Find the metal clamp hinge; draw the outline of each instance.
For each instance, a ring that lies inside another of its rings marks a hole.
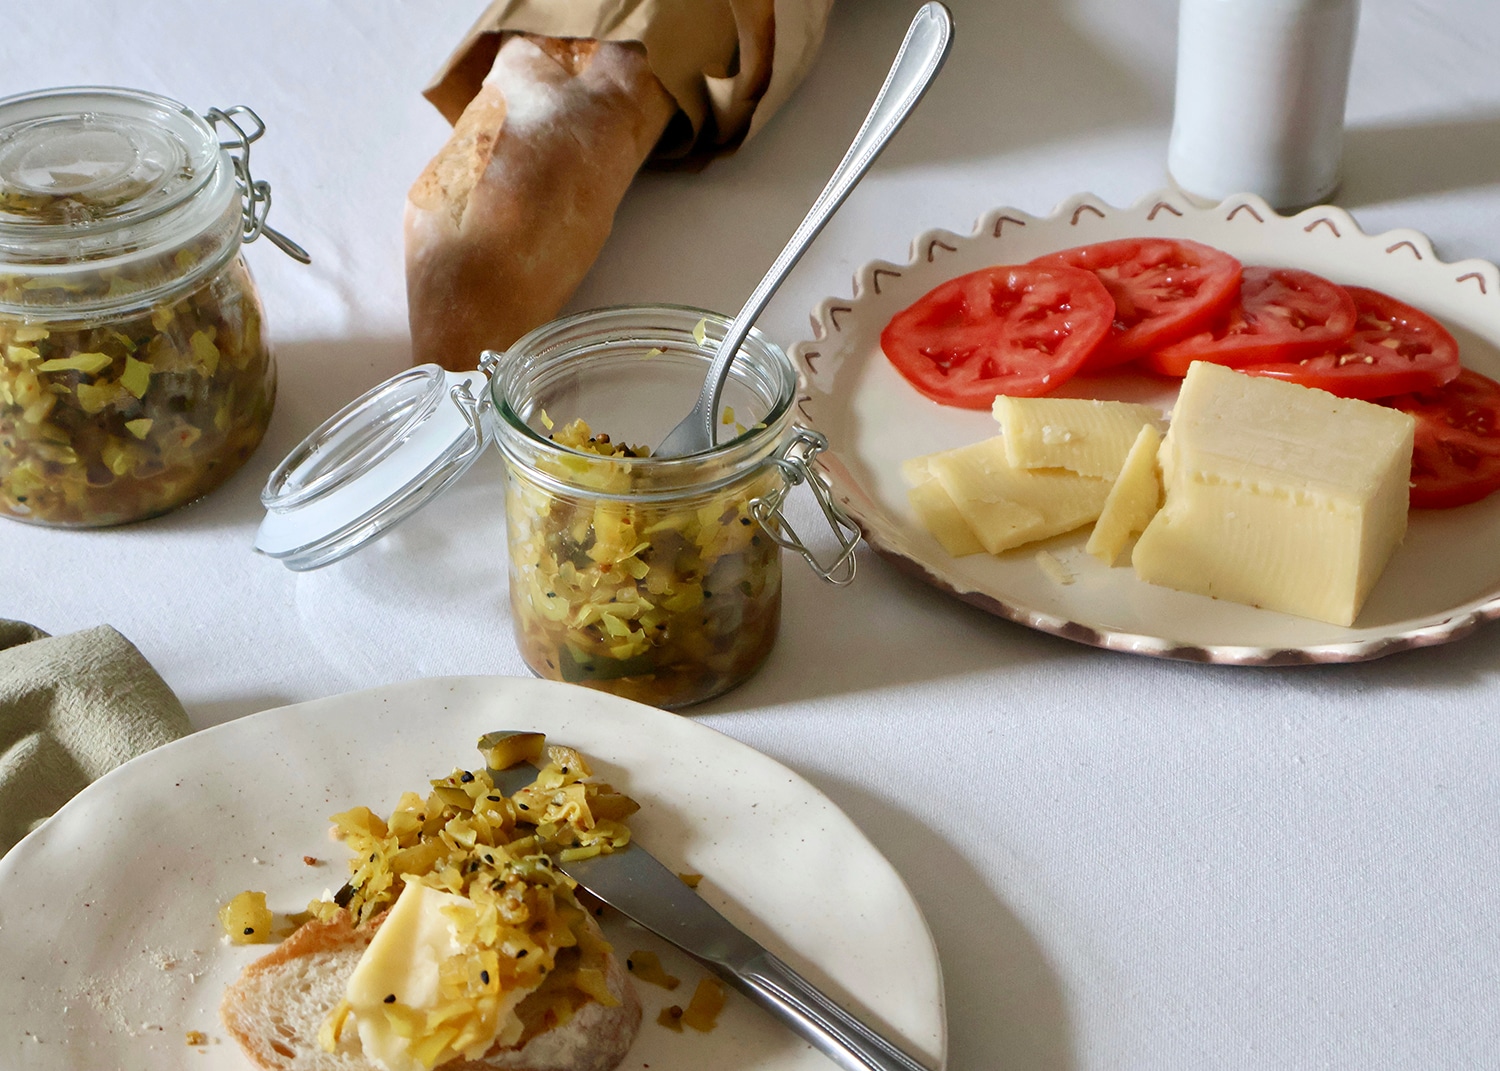
[[[750,512],[777,544],[800,555],[823,580],[838,586],[848,585],[854,578],[857,564],[855,551],[862,532],[833,500],[827,487],[812,468],[812,460],[829,445],[820,433],[806,429],[798,429],[782,456],[774,461],[785,478],[781,486],[763,498],[751,499]],[[821,564],[780,510],[792,488],[803,482],[807,483],[839,545],[840,552],[837,558],[827,565]]]
[[[253,110],[245,106],[235,106],[228,109],[211,108],[205,117],[217,133],[222,122],[229,130],[221,133],[220,145],[228,151],[233,164],[236,183],[242,193],[243,239],[248,244],[263,235],[286,254],[303,264],[311,263],[310,255],[294,241],[267,225],[266,221],[271,205],[271,188],[269,182],[254,179],[250,169],[250,145],[265,133],[265,124]]]
[[[476,454],[484,449],[489,439],[485,417],[486,403],[484,397],[476,400],[467,383],[461,382],[453,385],[449,391],[449,396],[454,405],[458,408],[468,426],[472,441],[465,454]]]

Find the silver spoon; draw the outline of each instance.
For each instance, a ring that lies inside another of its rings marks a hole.
[[[859,132],[817,200],[731,324],[717,352],[695,406],[653,452],[653,456],[668,457],[704,452],[716,446],[718,400],[733,358],[772,295],[918,103],[941,68],[951,47],[953,28],[951,15],[943,4],[933,0],[920,7],[885,80]]]

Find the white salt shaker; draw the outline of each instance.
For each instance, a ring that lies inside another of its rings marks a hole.
[[[1276,208],[1295,208],[1321,202],[1337,187],[1340,175],[1344,110],[1358,14],[1358,0],[1181,0],[1175,109],[1168,164],[1173,181],[1188,194],[1215,200],[1240,192],[1258,193]]]

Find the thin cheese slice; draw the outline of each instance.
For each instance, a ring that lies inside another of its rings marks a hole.
[[[434,1065],[413,1053],[413,1040],[400,1029],[392,1006],[397,1005],[419,1016],[440,1007],[441,980],[444,961],[466,950],[457,937],[457,924],[447,913],[454,908],[473,908],[468,899],[408,881],[346,983],[345,997],[353,1012],[364,1055],[372,1064],[388,1071],[421,1071]],[[496,1016],[496,1035],[485,1041],[480,1051],[487,1049],[496,1036],[511,1045],[524,1029],[513,1009],[537,986],[518,986],[502,994]],[[446,1045],[436,1051],[437,1064],[459,1057],[460,1052]]]
[[[1159,508],[1161,497],[1161,486],[1157,468],[1157,454],[1163,437],[1153,423],[1142,425],[1106,501],[1085,548],[1087,552],[1112,567],[1129,540],[1143,531]]]
[[[981,552],[985,549],[968,524],[952,499],[937,479],[929,475],[924,481],[909,489],[908,498],[919,519],[927,530],[936,538],[950,556],[959,557]]]
[[[1110,481],[1081,476],[1062,470],[1023,470],[1010,467],[1001,436],[927,458],[927,467],[947,493],[986,551],[994,553],[1073,530],[1096,519],[1108,493]]]
[[[1113,480],[1119,473],[1142,425],[1160,423],[1160,412],[1148,406],[1115,401],[1063,398],[1020,398],[1001,395],[996,398],[991,411],[1001,426],[1010,466],[1022,469],[1061,468],[1083,475]]]

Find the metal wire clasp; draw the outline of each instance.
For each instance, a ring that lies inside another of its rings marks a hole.
[[[465,463],[471,457],[476,457],[486,446],[489,440],[488,427],[485,417],[487,403],[484,393],[478,400],[474,396],[467,382],[460,382],[452,386],[449,391],[449,396],[464,418],[472,438],[470,445],[464,452]]]
[[[856,568],[855,550],[862,533],[832,499],[827,488],[811,467],[812,460],[828,446],[826,438],[818,432],[799,428],[781,456],[773,461],[784,476],[784,483],[765,497],[751,499],[750,512],[777,544],[800,555],[823,580],[838,586],[847,585],[855,578]],[[840,554],[831,564],[823,565],[806,545],[780,510],[792,488],[803,482],[807,483],[839,543]]]
[[[250,170],[250,145],[265,133],[265,124],[253,110],[246,106],[234,106],[228,109],[211,108],[204,116],[220,137],[220,146],[228,151],[233,164],[236,182],[242,194],[243,222],[243,239],[248,243],[263,235],[289,256],[303,264],[311,263],[310,255],[294,241],[267,225],[266,221],[271,205],[271,187],[267,181],[254,179]],[[218,131],[220,122],[229,128],[227,133]]]

